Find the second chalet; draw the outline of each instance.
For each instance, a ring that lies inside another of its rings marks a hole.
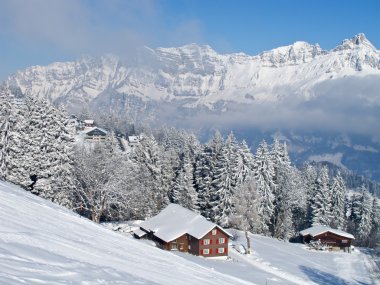
[[[231,234],[219,226],[209,221],[201,215],[176,204],[170,204],[157,215],[146,221],[140,224],[140,229],[135,232],[136,236],[140,237],[144,236],[156,242],[159,247],[166,250],[176,250],[206,257],[211,257],[228,256],[228,244]]]

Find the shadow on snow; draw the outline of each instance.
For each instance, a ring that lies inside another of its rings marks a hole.
[[[323,285],[351,285],[355,284],[362,285],[371,285],[368,283],[366,283],[358,281],[350,280],[346,280],[332,274],[318,270],[319,269],[312,268],[305,266],[300,266],[301,271],[312,281],[318,284]]]

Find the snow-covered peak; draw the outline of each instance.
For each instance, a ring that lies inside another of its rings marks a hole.
[[[161,47],[157,48],[158,53],[159,52],[166,53],[180,55],[185,55],[190,56],[195,54],[199,54],[206,55],[204,54],[216,55],[217,53],[208,45],[198,45],[194,43],[192,43],[179,47],[171,47],[167,48]]]
[[[343,40],[341,44],[334,49],[334,51],[341,50],[346,50],[351,49],[351,50],[360,48],[364,48],[372,50],[376,50],[376,49],[372,44],[366,37],[364,33],[359,33],[352,38]]]
[[[269,51],[266,51],[258,55],[261,60],[274,66],[278,66],[290,64],[298,64],[302,63],[309,62],[316,57],[327,53],[326,51],[322,50],[318,44],[313,45],[303,41],[298,41],[294,43],[294,44],[273,49]]]

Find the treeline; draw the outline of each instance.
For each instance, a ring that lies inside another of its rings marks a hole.
[[[154,215],[169,203],[177,203],[195,211],[223,226],[244,229],[256,233],[286,239],[293,237],[298,231],[310,226],[320,224],[342,229],[354,234],[358,245],[373,246],[379,241],[380,225],[380,208],[378,199],[369,194],[365,186],[354,194],[348,193],[340,172],[330,178],[328,167],[317,168],[310,164],[300,170],[292,166],[285,144],[275,140],[269,146],[264,140],[253,155],[245,141],[239,142],[232,133],[225,139],[217,132],[207,144],[201,144],[193,134],[172,128],[162,128],[141,136],[140,143],[127,152],[122,152],[112,134],[105,142],[99,144],[75,143],[73,134],[66,125],[66,116],[63,111],[49,106],[46,102],[27,97],[17,97],[18,91],[3,89],[0,94],[0,172],[1,178],[22,186],[36,194],[66,206],[95,221],[113,220],[143,219]]]

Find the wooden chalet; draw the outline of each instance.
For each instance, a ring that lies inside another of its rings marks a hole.
[[[98,141],[106,139],[107,133],[108,132],[100,128],[96,127],[90,129],[85,132],[85,137],[86,139]]]
[[[319,241],[326,246],[331,249],[338,249],[349,250],[351,246],[353,240],[355,239],[353,235],[343,231],[336,229],[331,228],[326,226],[319,225],[304,230],[299,233],[303,238],[303,243],[309,243],[312,241]]]
[[[228,256],[228,243],[231,236],[228,232],[219,226],[209,221],[201,215],[176,204],[169,204],[166,208],[157,215],[146,221],[140,225],[140,229],[135,236],[142,237],[141,230],[145,233],[147,238],[156,242],[157,246],[165,250],[176,250],[206,257]]]
[[[87,128],[93,128],[94,126],[94,120],[84,120],[84,126]]]

